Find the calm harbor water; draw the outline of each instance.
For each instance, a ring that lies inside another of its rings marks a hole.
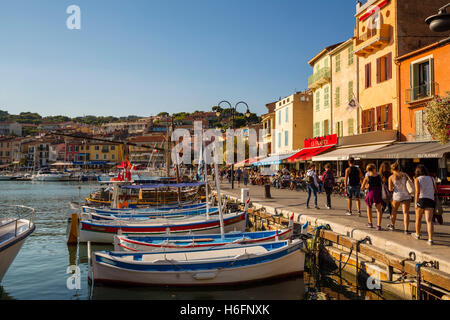
[[[36,230],[26,241],[4,278],[0,286],[0,299],[44,299],[73,300],[96,299],[165,299],[200,299],[209,300],[214,299],[229,300],[268,299],[297,300],[309,298],[315,289],[308,274],[301,278],[293,278],[281,281],[277,280],[249,286],[218,288],[193,289],[189,288],[91,286],[88,282],[88,268],[87,249],[86,245],[70,246],[66,245],[68,224],[68,218],[72,212],[69,205],[69,201],[77,201],[80,193],[81,199],[100,186],[96,183],[50,182],[1,181],[0,186],[0,203],[4,205],[26,205],[36,209],[35,220]],[[72,265],[79,266],[81,273],[81,290],[71,290],[67,288],[67,280],[71,274],[66,273],[67,268]],[[334,294],[332,286],[328,285],[328,295],[338,299],[345,298],[345,294]],[[93,251],[111,249],[113,246],[92,246]],[[366,298],[348,292],[346,299],[351,298],[362,299]]]

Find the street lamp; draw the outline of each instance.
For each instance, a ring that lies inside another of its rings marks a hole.
[[[246,110],[245,117],[248,119],[251,115],[248,104],[246,102],[242,101],[237,102],[233,108],[230,102],[223,100],[217,104],[217,108],[218,106],[219,108],[222,103],[225,103],[229,105],[230,109],[232,109],[232,128],[234,131],[235,127],[235,114],[237,111],[237,106],[241,104],[243,104],[246,106]],[[231,179],[232,189],[234,189],[234,140],[233,143],[233,159],[231,167]],[[220,112],[218,110],[215,114],[219,117],[220,116]]]
[[[450,29],[450,14],[446,12],[446,7],[450,7],[450,3],[439,9],[438,14],[428,17],[425,21],[429,26],[430,30],[436,32],[442,32],[449,31]]]

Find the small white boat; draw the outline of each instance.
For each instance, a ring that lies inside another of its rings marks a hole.
[[[79,242],[110,243],[111,245],[114,241],[114,234],[120,233],[148,235],[169,234],[199,234],[218,233],[221,228],[221,224],[220,217],[214,216],[209,217],[203,215],[199,216],[176,218],[162,218],[148,219],[147,221],[101,220],[82,220],[80,224]],[[246,211],[242,212],[228,213],[223,215],[223,220],[224,232],[239,231],[244,231],[246,223]]]
[[[0,218],[0,282],[18,253],[26,239],[35,229],[35,225],[33,222],[34,209],[22,206],[14,206],[18,208],[23,208],[27,210],[31,210],[31,215],[29,219],[13,218]]]
[[[69,179],[69,174],[65,173],[50,171],[39,171],[39,172],[33,175],[31,179],[33,180],[31,181],[65,181]]]
[[[305,255],[302,250],[303,244],[302,240],[291,241],[275,241],[262,244],[240,245],[225,248],[215,247],[209,249],[185,250],[166,252],[161,251],[151,252],[115,252],[105,251],[92,253],[92,278],[97,282],[123,283],[138,285],[187,286],[233,285],[303,274]]]
[[[144,236],[134,235],[136,236],[121,235],[116,235],[114,239],[114,251],[131,251],[135,252],[139,251],[148,252],[162,249],[166,251],[181,250],[192,250],[202,248],[208,249],[212,247],[233,245],[240,244],[250,244],[289,239],[292,234],[292,229],[273,230],[254,232],[231,232],[223,235],[219,234],[191,235]]]
[[[11,174],[0,174],[0,181],[7,181],[14,180],[15,178],[15,176]]]

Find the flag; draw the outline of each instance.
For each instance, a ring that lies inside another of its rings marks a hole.
[[[347,112],[351,112],[362,107],[360,105],[359,103],[354,94],[353,93],[353,98],[350,100],[346,109]]]

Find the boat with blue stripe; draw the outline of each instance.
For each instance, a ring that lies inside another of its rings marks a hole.
[[[265,242],[277,240],[287,240],[292,234],[292,228],[287,229],[262,231],[256,232],[230,232],[223,235],[219,234],[195,235],[176,235],[154,236],[124,235],[116,235],[114,241],[114,250],[119,251],[153,251],[161,249],[168,250],[193,249],[240,244],[245,244]]]
[[[304,268],[305,253],[301,250],[304,244],[300,239],[291,241],[276,241],[260,244],[235,245],[224,248],[220,247],[203,248],[194,250],[179,250],[167,252],[160,250],[153,252],[114,252],[109,251],[93,252],[91,257],[92,263],[92,279],[96,282],[124,283],[138,285],[188,286],[232,285],[303,274]]]

